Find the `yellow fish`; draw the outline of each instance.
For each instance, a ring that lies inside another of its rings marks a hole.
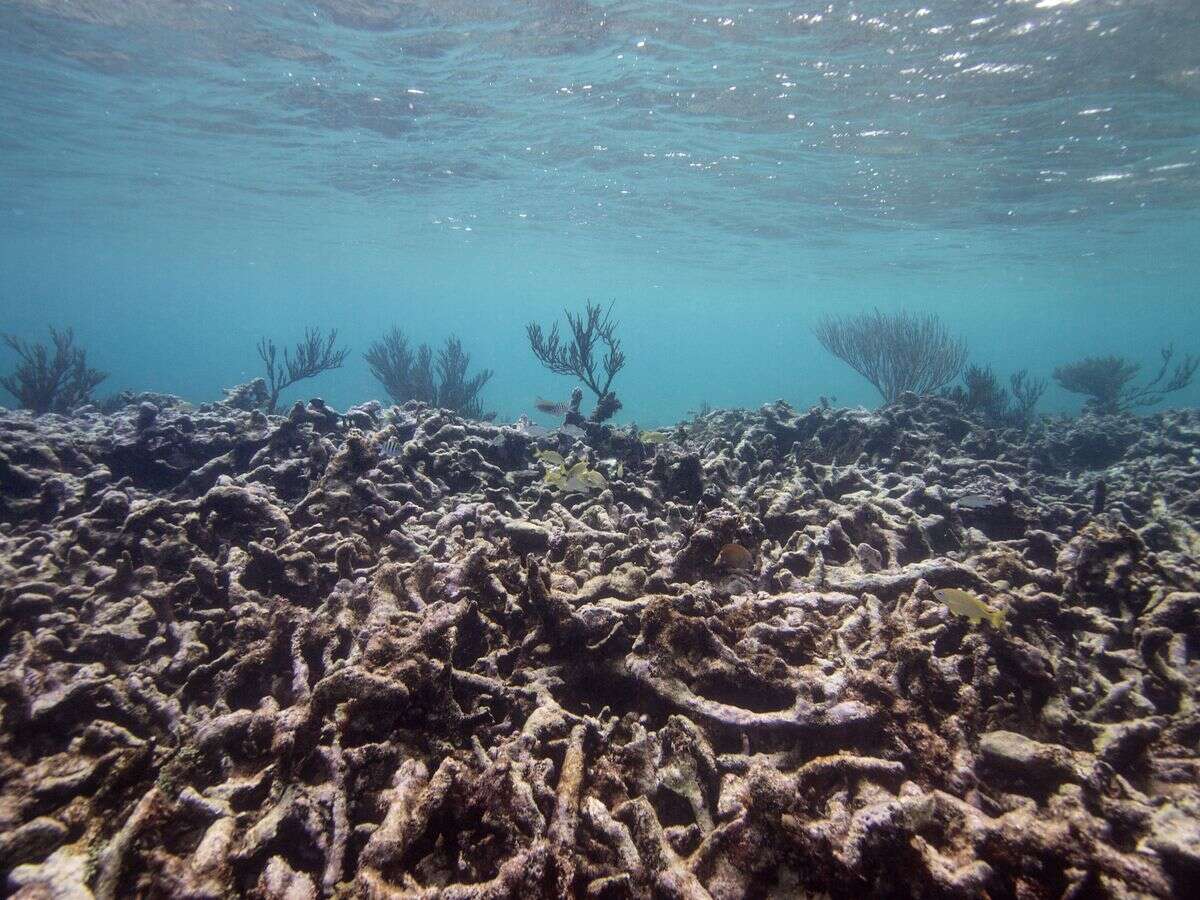
[[[579,476],[579,480],[589,488],[602,489],[607,486],[607,482],[603,475],[599,472],[594,470],[590,470]]]
[[[1005,611],[993,609],[972,593],[956,588],[935,589],[933,593],[938,600],[944,603],[953,614],[965,617],[975,624],[985,619],[997,630],[1005,625]]]
[[[555,451],[545,450],[535,452],[535,456],[542,462],[549,466],[555,466],[560,467],[565,466],[565,460],[560,454]]]
[[[601,490],[607,486],[607,482],[601,473],[588,469],[588,464],[586,460],[576,463],[568,469],[564,464],[549,469],[544,476],[544,482],[547,486],[556,488],[565,492],[589,492],[593,490]]]
[[[728,543],[722,547],[712,565],[732,569],[749,569],[752,565],[752,555],[746,548],[737,543]]]
[[[640,440],[646,444],[657,445],[666,443],[671,439],[667,432],[660,431],[642,431],[639,436]]]

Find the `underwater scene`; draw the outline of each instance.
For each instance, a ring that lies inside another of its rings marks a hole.
[[[1200,3],[1175,0],[0,0],[0,895],[28,900],[293,900],[739,900],[886,898],[1162,898],[1200,895]]]

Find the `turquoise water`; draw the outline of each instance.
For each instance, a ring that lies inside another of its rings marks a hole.
[[[319,395],[339,407],[382,395],[359,355],[391,323],[432,344],[457,331],[478,365],[496,370],[484,402],[506,419],[530,410],[534,396],[565,398],[571,383],[540,368],[525,344],[524,326],[590,299],[613,303],[629,364],[614,384],[625,405],[619,421],[672,422],[700,404],[751,406],[776,399],[876,404],[875,391],[821,349],[809,330],[820,314],[903,307],[936,312],[969,343],[973,361],[1040,374],[1086,354],[1121,353],[1152,367],[1167,340],[1183,351],[1200,349],[1200,11],[1193,0],[940,0],[921,3],[417,2],[350,0],[323,3],[5,0],[0,18],[0,330],[40,340],[48,324],[73,325],[93,364],[112,373],[98,393],[127,388],[169,391],[200,402],[260,373],[254,345],[263,333],[289,344],[309,325],[334,326],[354,352],[344,368],[290,389],[284,402]],[[1042,409],[1076,411],[1082,399],[1051,387]],[[1198,384],[1171,399],[1172,405],[1196,405]]]

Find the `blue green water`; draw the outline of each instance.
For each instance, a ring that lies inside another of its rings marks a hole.
[[[0,0],[0,330],[39,340],[48,325],[73,325],[93,364],[112,373],[100,390],[162,389],[200,402],[260,373],[254,345],[261,334],[291,343],[307,325],[335,326],[354,353],[344,368],[289,390],[284,402],[319,395],[339,407],[382,395],[358,354],[391,323],[432,344],[457,331],[477,364],[496,370],[484,402],[506,419],[530,410],[534,396],[565,398],[571,383],[540,368],[525,345],[524,326],[590,299],[613,302],[629,364],[614,384],[626,406],[619,418],[649,424],[677,419],[702,403],[751,406],[776,399],[876,404],[875,391],[821,349],[809,330],[820,314],[904,307],[935,312],[968,341],[974,361],[1048,376],[1055,365],[1089,354],[1121,353],[1152,367],[1164,342],[1200,349],[1200,9],[1194,0],[1080,0],[770,3],[350,0],[312,3],[137,0]],[[1081,399],[1050,387],[1043,409],[1076,411]],[[1196,384],[1170,402],[1196,405]]]

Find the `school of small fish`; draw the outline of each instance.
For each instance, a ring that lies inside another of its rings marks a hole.
[[[547,468],[543,481],[547,486],[565,492],[589,492],[593,490],[603,490],[607,485],[607,481],[601,473],[590,468],[586,460],[580,461],[568,467],[565,459],[555,451],[544,450],[534,453]]]

